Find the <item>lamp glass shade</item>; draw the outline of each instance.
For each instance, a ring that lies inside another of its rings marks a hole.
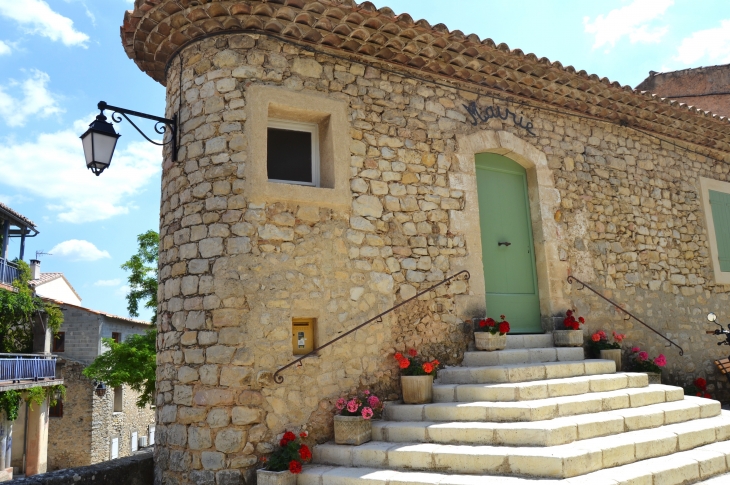
[[[89,126],[89,128],[81,137],[87,167],[97,176],[107,168],[110,164],[117,141],[120,135],[115,132],[112,124],[106,121],[106,117],[102,114],[97,116],[95,120]]]
[[[711,312],[707,314],[707,320],[714,323],[717,319],[717,317],[715,313]]]

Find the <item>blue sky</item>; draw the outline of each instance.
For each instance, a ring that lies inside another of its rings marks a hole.
[[[111,167],[98,178],[85,169],[79,136],[95,116],[98,101],[162,116],[164,108],[164,88],[139,71],[124,53],[118,32],[126,9],[132,8],[132,0],[0,0],[0,200],[35,221],[41,234],[27,243],[26,261],[41,249],[54,254],[42,257],[42,271],[62,271],[82,297],[84,306],[126,316],[126,273],[119,267],[136,249],[136,235],[158,227],[160,172],[160,150],[142,139],[125,121],[115,127],[122,134]],[[730,63],[730,3],[726,0],[551,0],[376,0],[375,4],[437,23],[533,53],[634,87],[652,70],[663,71]],[[11,245],[10,256],[17,257],[17,243]]]

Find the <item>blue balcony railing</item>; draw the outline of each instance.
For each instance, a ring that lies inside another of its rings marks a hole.
[[[43,379],[55,379],[56,357],[28,354],[0,354],[0,382],[9,381],[13,382],[30,381],[37,381]]]
[[[19,270],[15,264],[5,259],[0,258],[0,282],[5,284],[10,285],[19,277]]]

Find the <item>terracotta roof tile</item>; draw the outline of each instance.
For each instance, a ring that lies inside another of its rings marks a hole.
[[[31,280],[28,282],[30,286],[34,286],[33,287],[44,284],[59,278],[63,278],[63,273],[57,272],[50,272],[48,273],[41,273],[40,278]]]
[[[357,3],[352,0],[135,0],[135,10],[126,12],[121,30],[122,43],[128,56],[145,72],[160,83],[165,84],[165,67],[184,42],[210,33],[246,29],[275,35],[304,44],[317,45],[326,50],[370,64],[385,62],[397,70],[419,70],[422,77],[445,76],[451,82],[460,82],[499,90],[613,122],[627,122],[631,125],[709,147],[730,152],[730,124],[727,119],[683,104],[674,103],[585,72],[516,49],[512,50],[504,43],[497,45],[490,39],[481,40],[476,34],[466,35],[458,30],[451,31],[443,24],[432,25],[424,20],[415,21],[406,13],[396,16],[389,7],[377,8],[370,2]],[[687,122],[679,129],[671,129],[678,119]]]
[[[35,228],[35,223],[29,219],[1,202],[0,203],[0,213],[5,212],[9,215],[15,218],[29,227]]]

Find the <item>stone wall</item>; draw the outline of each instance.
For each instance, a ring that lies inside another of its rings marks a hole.
[[[48,452],[49,470],[89,465],[109,460],[111,451],[111,438],[119,438],[119,458],[131,455],[131,434],[136,431],[139,437],[148,435],[149,426],[154,424],[154,411],[149,405],[142,408],[136,407],[136,401],[140,394],[126,386],[123,391],[123,412],[114,412],[114,389],[110,388],[102,398],[94,393],[95,386],[92,381],[81,374],[85,364],[65,359],[59,359],[57,373],[61,375],[68,392],[64,401],[63,418],[50,418],[49,427],[49,448]]]
[[[665,380],[682,384],[699,375],[708,378],[712,392],[725,396],[725,384],[713,370],[712,359],[723,355],[704,332],[703,314],[711,309],[727,320],[728,287],[713,284],[697,177],[728,180],[728,166],[690,153],[627,128],[479,96],[305,50],[265,37],[238,34],[214,37],[189,45],[182,53],[169,64],[167,116],[180,110],[181,144],[177,164],[166,164],[162,179],[157,401],[159,436],[157,479],[166,483],[202,483],[218,474],[218,482],[250,478],[259,455],[270,452],[276,437],[286,429],[307,429],[315,441],[329,437],[333,400],[365,386],[394,396],[399,388],[393,353],[413,346],[447,363],[459,363],[471,335],[462,320],[484,314],[484,290],[473,154],[488,150],[512,158],[527,168],[544,327],[550,331],[568,308],[574,307],[588,319],[587,333],[600,328],[628,333],[627,342],[669,357]],[[285,185],[263,197],[259,188],[246,185],[265,161],[253,156],[256,128],[246,120],[262,118],[250,93],[275,96],[257,86],[277,87],[297,94],[295,103],[311,102],[311,112],[321,112],[326,100],[345,105],[350,154],[333,162],[344,165],[351,203],[342,210],[329,201],[327,189],[292,189]],[[273,383],[272,372],[291,360],[291,317],[317,317],[316,343],[324,342],[464,267],[472,273],[470,282],[457,281],[306,360],[304,367],[284,370],[282,384]],[[621,320],[604,302],[564,281],[571,273],[603,290],[685,347],[682,359],[642,326]],[[507,118],[473,126],[463,105],[473,102],[510,108],[531,121],[534,137]]]
[[[153,471],[154,467],[152,448],[135,453],[133,456],[109,461],[89,466],[54,471],[26,478],[20,478],[7,482],[7,485],[94,485],[103,484],[126,485],[152,485],[154,475]]]

